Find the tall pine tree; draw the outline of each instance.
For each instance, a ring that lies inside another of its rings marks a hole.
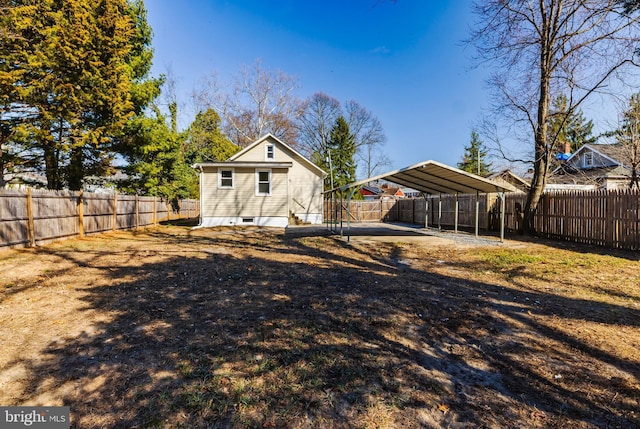
[[[14,0],[9,6],[6,33],[13,36],[4,38],[0,47],[0,88],[3,108],[2,119],[12,143],[40,160],[49,188],[60,189],[65,186],[78,190],[87,174],[102,174],[111,163],[114,137],[134,112],[132,92],[134,42],[141,40],[137,36],[136,9],[142,7],[141,0],[130,4],[125,0],[68,0],[63,2],[52,0]]]
[[[490,175],[491,169],[491,163],[487,163],[486,160],[488,152],[476,131],[471,131],[471,140],[468,146],[466,146],[462,159],[457,165],[459,169],[482,176]]]
[[[596,138],[592,135],[593,123],[591,120],[587,121],[581,110],[568,111],[569,101],[565,95],[559,95],[554,99],[549,116],[549,123],[547,140],[552,147],[560,148],[563,143],[568,143],[572,152],[576,151],[585,144],[595,142]]]
[[[327,153],[321,157],[316,155],[317,164],[330,174],[325,178],[325,188],[329,188],[332,182],[334,187],[343,186],[356,180],[356,170],[357,166],[354,158],[356,153],[355,137],[350,131],[349,125],[343,116],[339,116],[336,120],[330,132],[327,144]]]
[[[185,160],[188,164],[192,164],[200,162],[225,161],[240,150],[240,147],[232,143],[223,133],[221,129],[222,125],[221,119],[215,110],[210,108],[202,112],[199,112],[187,131],[187,139],[184,146],[184,152]]]

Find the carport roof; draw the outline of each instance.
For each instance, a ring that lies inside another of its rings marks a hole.
[[[369,182],[382,179],[408,187],[427,194],[466,194],[479,192],[486,193],[516,191],[512,186],[505,184],[499,184],[487,179],[435,161],[429,160],[408,167],[378,175],[342,186],[326,192],[342,191],[369,183]]]

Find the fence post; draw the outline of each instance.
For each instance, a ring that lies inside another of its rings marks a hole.
[[[154,196],[153,199],[153,222],[154,226],[156,226],[158,225],[157,218],[157,197]]]
[[[608,219],[605,223],[607,229],[606,236],[606,245],[613,248],[616,236],[615,231],[617,226],[617,222],[614,218],[615,211],[614,210],[614,200],[612,191],[606,192],[601,192],[605,195],[606,207],[606,214],[605,219]]]
[[[81,189],[78,193],[77,205],[78,223],[79,231],[79,235],[80,237],[84,237],[85,233],[84,226],[83,205],[83,192]]]
[[[411,222],[409,223],[414,224],[415,222],[415,200],[411,200],[412,209],[411,212]]]
[[[27,211],[27,229],[28,235],[29,247],[35,247],[35,229],[33,208],[32,197],[32,192],[31,188],[29,188],[26,195]]]
[[[117,230],[117,193],[114,193],[113,206],[113,229],[114,231]]]
[[[139,228],[139,198],[137,194],[135,196],[135,204],[134,202],[135,210],[135,229]]]

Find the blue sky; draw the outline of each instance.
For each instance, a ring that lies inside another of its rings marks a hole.
[[[154,74],[166,73],[169,68],[177,80],[178,97],[183,105],[180,121],[183,126],[190,124],[195,113],[190,105],[190,94],[201,78],[215,71],[222,82],[229,82],[242,66],[253,65],[259,58],[265,70],[279,70],[298,77],[300,85],[297,95],[303,99],[317,92],[323,92],[341,101],[356,100],[380,119],[388,139],[385,149],[392,161],[392,168],[401,168],[420,161],[433,160],[453,165],[460,161],[472,129],[488,102],[488,92],[484,82],[486,75],[482,70],[469,68],[472,49],[463,45],[473,18],[470,12],[471,2],[466,0],[437,1],[419,0],[400,0],[396,2],[373,0],[322,1],[314,0],[182,0],[148,0],[145,4],[148,11],[148,20],[154,31]]]

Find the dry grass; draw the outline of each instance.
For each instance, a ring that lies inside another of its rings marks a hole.
[[[607,255],[532,243],[514,243],[498,247],[359,242],[350,246],[328,237],[286,237],[279,231],[216,229],[193,231],[186,227],[166,226],[136,233],[120,233],[68,241],[36,249],[0,252],[0,405],[70,405],[74,427],[234,427],[404,428],[408,427],[625,428],[640,427],[640,266],[637,254]]]

